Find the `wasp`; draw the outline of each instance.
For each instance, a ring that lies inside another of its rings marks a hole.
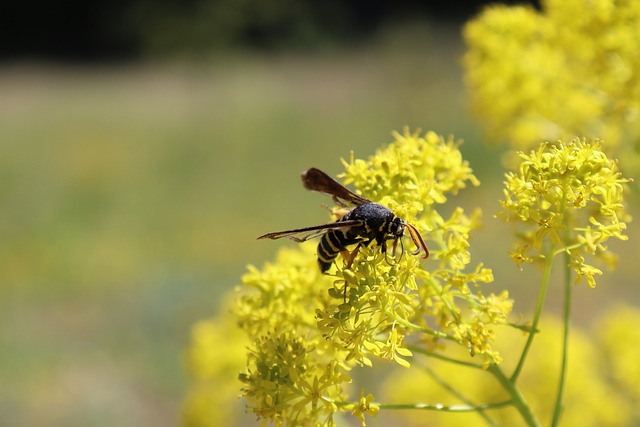
[[[429,255],[429,251],[420,234],[414,226],[395,215],[391,210],[384,206],[373,202],[355,193],[336,181],[324,172],[316,168],[311,168],[301,174],[303,184],[306,189],[331,195],[335,203],[343,208],[347,208],[347,203],[355,206],[334,222],[326,224],[269,233],[262,235],[257,239],[277,239],[286,237],[297,242],[303,242],[310,239],[321,236],[317,249],[318,264],[322,273],[326,273],[339,253],[347,258],[346,267],[350,268],[361,246],[367,246],[374,241],[379,247],[387,260],[387,241],[393,241],[392,255],[394,256],[398,242],[407,229],[417,249],[412,254],[417,255],[423,250],[425,260]],[[356,244],[356,248],[349,254],[346,247]]]

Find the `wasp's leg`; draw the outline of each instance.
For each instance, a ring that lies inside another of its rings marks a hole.
[[[384,255],[386,263],[391,266],[395,265],[399,262],[395,260],[398,242],[398,240],[402,240],[397,238],[395,239],[394,239],[391,251],[391,255],[393,260],[393,262],[391,262],[388,255],[388,251],[386,249],[386,241],[382,246],[382,251]],[[402,251],[400,258],[401,260],[402,256]],[[402,243],[401,241],[401,245],[402,247]]]
[[[346,204],[336,196],[334,195],[332,198],[335,204],[341,207],[342,208],[346,208],[349,206]]]
[[[336,221],[340,220],[343,217],[352,210],[345,207],[337,208],[332,208],[326,205],[322,206],[329,211],[331,215],[335,218]]]
[[[360,247],[364,245],[365,246],[367,246],[370,242],[371,244],[371,240],[367,240],[365,241],[360,241],[354,250],[350,253],[347,251],[341,251],[341,253],[346,260],[346,263],[344,268],[346,268],[350,269],[355,259],[359,252]]]
[[[395,258],[396,253],[398,244],[398,241],[402,239],[399,238],[395,238],[394,240],[393,238],[392,255]]]
[[[342,257],[346,260],[345,269],[350,269],[358,253],[360,248],[365,242],[360,242],[350,254],[348,251],[341,251]],[[345,280],[343,297],[345,304],[347,297],[347,289],[348,285]]]

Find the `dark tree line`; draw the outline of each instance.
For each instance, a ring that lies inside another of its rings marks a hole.
[[[0,59],[43,59],[88,61],[133,59],[141,56],[177,52],[201,53],[240,47],[252,49],[283,49],[296,48],[313,49],[323,44],[363,39],[383,26],[406,20],[427,19],[441,21],[461,22],[476,13],[488,2],[484,0],[422,0],[139,0],[71,0],[66,2],[4,2],[0,7]]]

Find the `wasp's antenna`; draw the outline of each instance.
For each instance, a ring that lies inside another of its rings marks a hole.
[[[429,257],[429,251],[421,235],[415,227],[409,223],[406,223],[406,225],[409,229],[410,235],[413,241],[417,248],[412,254],[415,255],[419,254],[421,250],[424,250],[425,254],[423,257],[425,259]]]
[[[385,250],[383,250],[385,261],[389,266],[392,266],[396,263],[391,263],[389,259],[388,254],[389,251],[386,250],[386,244],[387,244],[386,242],[382,244],[384,244]],[[396,257],[395,256],[395,248],[396,250],[395,243],[392,249],[392,256]]]

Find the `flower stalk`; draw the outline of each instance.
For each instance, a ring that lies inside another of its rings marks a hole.
[[[563,402],[565,390],[568,363],[569,341],[571,314],[572,293],[571,270],[569,266],[570,258],[569,254],[565,251],[564,258],[564,295],[563,318],[563,331],[562,342],[561,365],[557,393],[555,401],[551,426],[554,427],[558,426],[560,421],[563,410]]]
[[[516,383],[521,373],[537,332],[543,309],[546,296],[548,292],[554,256],[546,256],[541,284],[538,293],[537,301],[533,316],[531,328],[528,334],[527,339],[518,362],[509,380],[514,384]],[[552,251],[548,252],[551,255]]]
[[[540,427],[541,425],[524,396],[517,386],[512,378],[507,377],[499,366],[495,365],[491,365],[488,370],[498,381],[511,398],[509,402],[516,408],[526,425],[530,427]]]

